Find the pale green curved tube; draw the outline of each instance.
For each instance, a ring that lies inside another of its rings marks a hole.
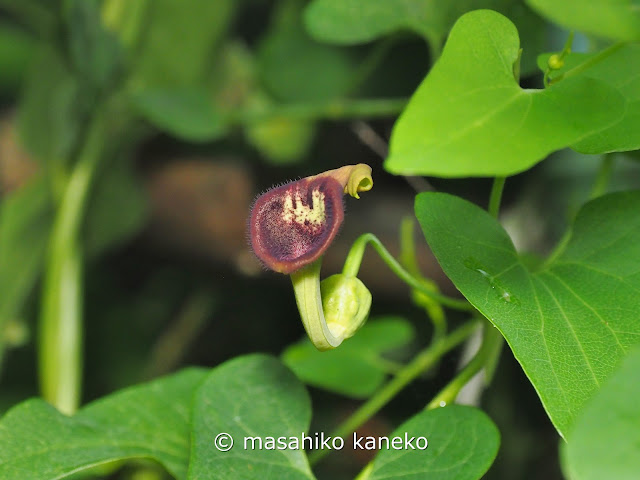
[[[305,329],[311,341],[317,349],[323,351],[333,349],[339,346],[345,338],[334,336],[327,324],[324,314],[320,289],[320,279],[321,259],[319,259],[297,271],[290,274],[293,285],[297,306]]]

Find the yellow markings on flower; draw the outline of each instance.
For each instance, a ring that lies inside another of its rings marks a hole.
[[[286,192],[283,205],[282,219],[288,223],[296,223],[302,226],[307,226],[318,227],[324,224],[326,219],[325,204],[325,194],[316,188],[311,195],[311,206],[304,203],[299,190]]]

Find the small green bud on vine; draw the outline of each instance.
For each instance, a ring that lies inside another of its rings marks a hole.
[[[548,62],[548,67],[552,70],[557,70],[561,69],[564,65],[564,61],[561,55],[557,54],[554,54],[549,57]]]
[[[327,325],[334,336],[345,339],[351,337],[365,322],[368,316],[372,301],[372,294],[358,278],[342,274],[337,274],[324,279],[320,285],[324,313]]]
[[[249,228],[252,248],[258,258],[269,268],[277,272],[289,274],[313,262],[322,256],[337,234],[344,218],[343,193],[347,193],[359,199],[358,192],[367,191],[372,187],[371,168],[363,164],[359,164],[336,169],[270,189],[256,200],[251,211]]]

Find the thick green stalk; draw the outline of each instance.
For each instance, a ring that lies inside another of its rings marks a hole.
[[[494,180],[491,191],[488,209],[488,213],[494,217],[494,218],[498,218],[499,211],[506,177],[495,177]]]
[[[331,434],[332,437],[343,437],[353,432],[373,416],[391,400],[401,390],[421,374],[439,361],[442,356],[466,340],[477,329],[477,322],[468,322],[437,342],[418,353],[410,363],[405,366],[385,385],[356,411]],[[320,449],[313,452],[309,457],[310,464],[313,465],[323,458],[329,451]]]
[[[81,395],[82,361],[82,268],[83,261],[82,244],[80,237],[81,227],[91,183],[104,146],[104,120],[100,112],[96,112],[95,117],[88,129],[86,139],[75,167],[70,176],[57,210],[47,252],[39,328],[39,365],[40,385],[42,396],[64,413],[73,413],[78,407]]]
[[[335,336],[327,324],[324,314],[320,286],[320,273],[322,261],[322,257],[312,263],[290,274],[294,290],[296,301],[302,322],[309,338],[316,348],[322,351],[332,349],[338,347],[343,341],[343,336]]]

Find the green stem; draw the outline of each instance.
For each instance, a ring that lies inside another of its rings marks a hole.
[[[489,384],[491,381],[498,363],[504,340],[500,332],[490,324],[487,324],[483,336],[483,342],[481,348],[487,349],[484,354],[483,363],[485,374],[485,384]],[[494,218],[498,218],[506,177],[495,177],[493,183],[489,202],[488,211]]]
[[[348,96],[352,93],[371,75],[384,59],[392,48],[398,41],[399,37],[397,35],[387,37],[376,44],[371,51],[362,62],[358,65],[357,69],[350,82],[349,86],[346,91]]]
[[[146,370],[148,378],[154,378],[169,373],[177,367],[184,358],[199,335],[215,307],[217,300],[209,289],[203,288],[190,295],[175,320],[163,334],[157,340],[150,355],[151,359]]]
[[[452,298],[433,291],[427,288],[416,278],[407,271],[402,266],[386,249],[375,235],[370,233],[366,233],[357,238],[353,244],[345,262],[342,274],[356,277],[360,267],[366,246],[370,244],[394,274],[410,286],[443,305],[451,308],[463,311],[473,311],[476,309],[465,300]]]
[[[422,282],[425,287],[437,292],[438,288],[434,281],[425,279],[422,275],[419,268],[416,255],[414,236],[414,220],[409,215],[402,220],[400,231],[400,253],[399,258],[400,262],[406,269],[411,274]],[[447,321],[445,311],[439,303],[431,299],[418,294],[414,290],[413,300],[415,304],[425,309],[427,315],[430,319],[434,328],[433,340],[434,342],[441,338],[446,334],[447,328]]]
[[[590,194],[589,197],[590,200],[594,199],[602,195],[607,191],[613,170],[614,162],[614,156],[611,154],[605,154],[603,157]]]
[[[501,350],[503,337],[499,331],[494,327],[487,323],[485,327],[482,344],[479,350],[469,363],[437,394],[427,406],[426,409],[431,409],[445,406],[454,402],[461,389],[496,356],[496,351]]]
[[[373,469],[373,461],[369,463],[361,470],[361,471],[354,480],[367,480],[369,477]]]
[[[343,342],[343,336],[335,336],[327,324],[324,314],[321,295],[320,284],[320,273],[322,261],[322,256],[319,259],[308,265],[290,274],[299,313],[304,327],[310,340],[317,349],[323,351],[338,347]]]
[[[471,321],[460,327],[436,343],[419,352],[413,360],[405,366],[386,384],[357,410],[330,435],[334,437],[343,437],[350,434],[367,421],[389,402],[400,391],[426,370],[439,361],[442,356],[466,340],[477,328],[477,322]],[[323,458],[330,450],[316,450],[309,455],[309,461],[312,466]]]
[[[39,370],[42,396],[61,411],[68,414],[73,413],[79,404],[81,393],[82,359],[82,269],[83,259],[80,232],[90,186],[104,146],[104,120],[101,113],[97,112],[88,132],[77,163],[66,186],[54,220],[47,254],[40,315]]]
[[[571,51],[574,38],[574,32],[570,31],[569,35],[561,52],[553,55],[549,58],[546,70],[545,71],[543,79],[544,87],[548,87],[552,83],[552,79],[550,77],[551,72],[556,71],[564,65],[564,59]],[[554,63],[552,63],[551,59],[554,59]]]
[[[488,213],[495,218],[498,217],[504,186],[507,177],[495,177],[492,186],[489,203],[488,209]]]
[[[340,120],[353,118],[374,117],[387,117],[399,114],[407,104],[408,99],[373,99],[351,100],[338,100],[330,102],[293,105],[277,105],[266,109],[249,109],[230,115],[228,120],[230,124],[238,124],[242,125],[256,123],[271,119],[284,117],[293,120],[315,120],[319,119]]]
[[[549,80],[548,84],[552,85],[566,78],[577,75],[597,64],[610,56],[628,44],[628,42],[618,42],[590,58],[584,62],[558,76],[556,78]]]
[[[552,263],[563,253],[569,242],[571,238],[571,228],[568,228],[563,235],[556,245],[553,250],[547,258],[540,267],[539,270],[544,270]]]

